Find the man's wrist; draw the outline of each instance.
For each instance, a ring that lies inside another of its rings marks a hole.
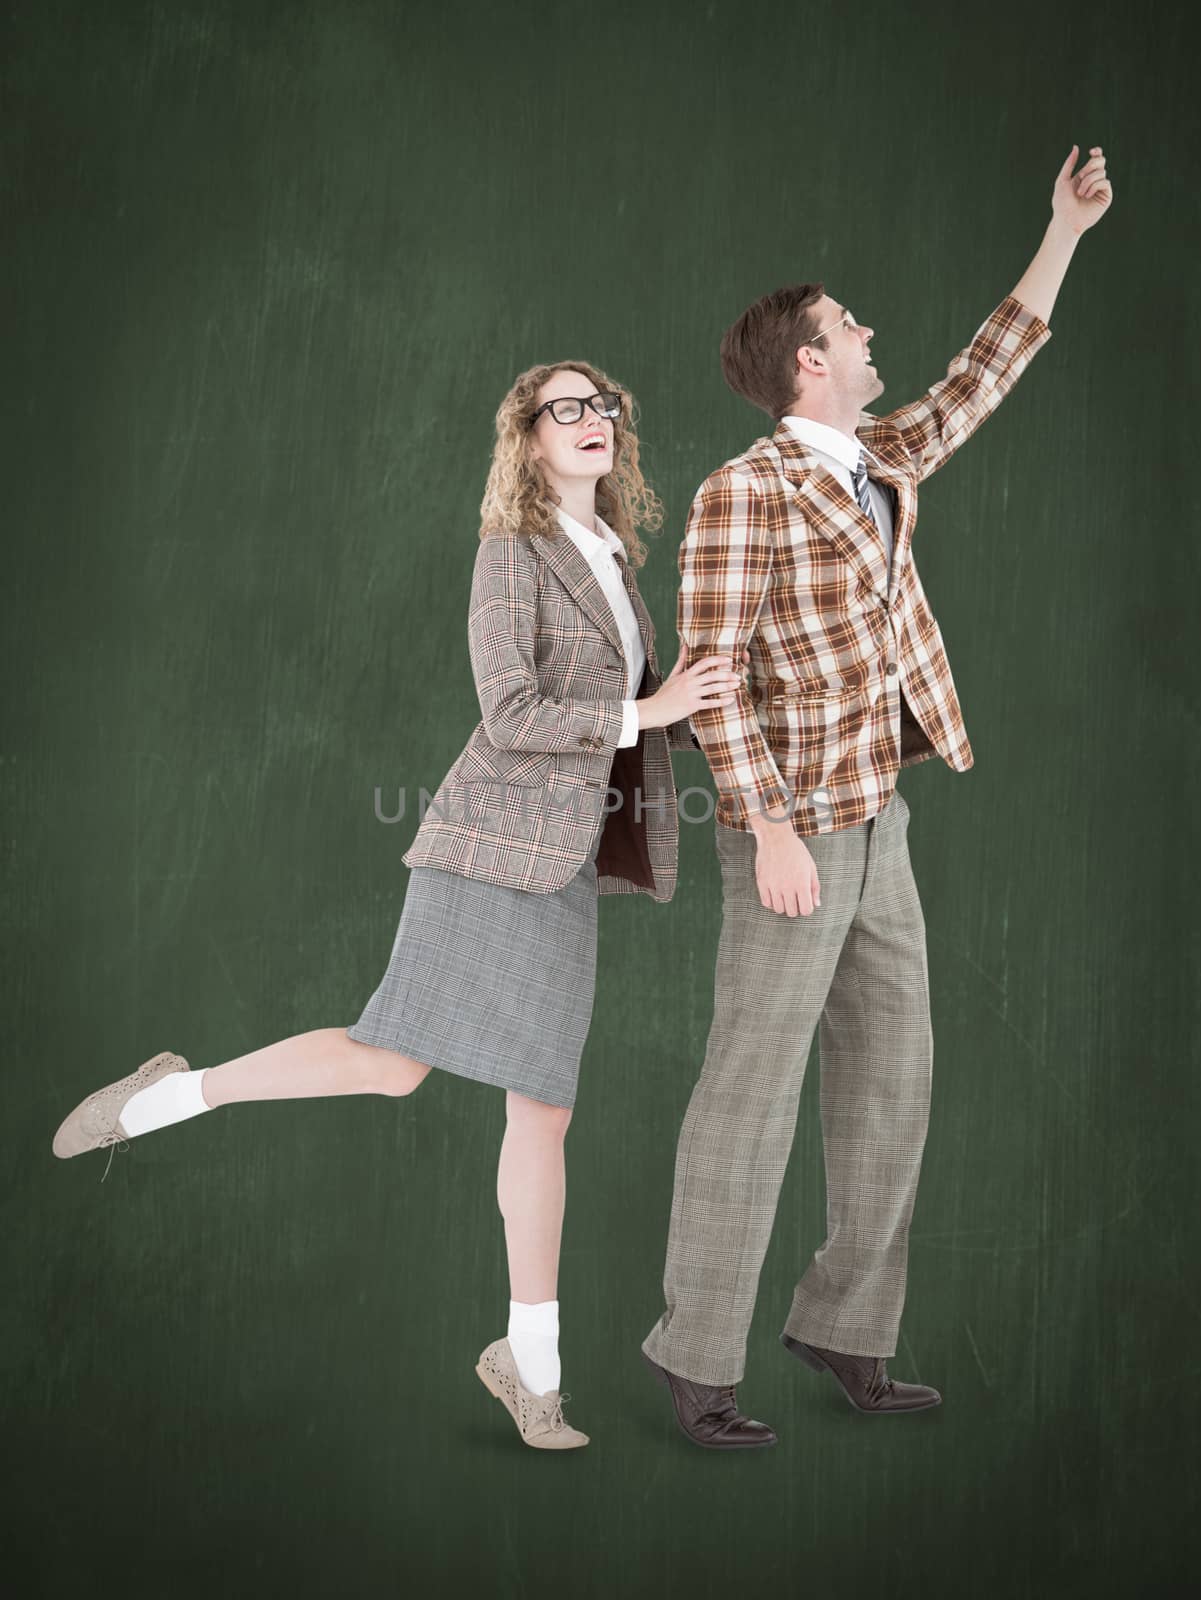
[[[1044,238],[1071,250],[1075,248],[1084,230],[1075,228],[1068,220],[1053,212],[1045,233]]]
[[[792,825],[793,809],[787,804],[777,804],[770,807],[761,807],[752,803],[748,808],[747,816],[750,828],[760,843],[785,837],[788,832],[793,832]]]

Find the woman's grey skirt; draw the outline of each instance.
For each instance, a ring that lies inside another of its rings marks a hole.
[[[574,1105],[580,1060],[593,1011],[596,972],[598,835],[592,854],[568,883],[553,893],[535,893],[483,882],[437,868],[412,866],[390,961],[377,990],[348,1034],[354,1040],[395,1050],[422,1063],[562,1107]]]

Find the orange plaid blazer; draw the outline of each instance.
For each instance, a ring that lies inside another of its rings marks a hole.
[[[718,824],[746,829],[748,809],[788,802],[798,834],[825,833],[857,825],[882,810],[894,788],[898,769],[939,755],[956,771],[967,771],[974,761],[937,622],[922,587],[910,548],[917,516],[917,485],[945,462],[1001,401],[1051,334],[1043,319],[1007,295],[923,397],[883,417],[862,411],[855,433],[873,457],[867,472],[890,490],[894,509],[894,548],[890,574],[879,529],[835,478],[783,422],[708,477],[694,497],[679,554],[678,629],[688,665],[709,654],[727,654],[738,671],[744,647],[751,658],[736,702],[694,710],[690,721],[715,777]]]

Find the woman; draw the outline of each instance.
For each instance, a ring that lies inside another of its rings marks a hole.
[[[674,893],[679,825],[668,749],[689,745],[688,714],[729,699],[739,681],[726,657],[710,656],[660,681],[651,622],[633,576],[647,555],[635,529],[659,525],[662,509],[641,475],[631,399],[587,362],[533,367],[518,378],[499,409],[471,595],[468,640],[482,717],[436,794],[403,861],[412,869],[390,963],[376,992],[353,1027],[309,1031],[199,1072],[168,1051],[82,1101],[55,1134],[54,1153],[66,1157],[124,1141],[219,1106],[248,1101],[364,1093],[407,1096],[435,1067],[506,1089],[507,1120],[496,1181],[508,1252],[511,1300],[507,1335],[486,1346],[475,1369],[486,1387],[507,1406],[524,1441],[535,1448],[568,1449],[589,1441],[563,1419],[558,1346],[557,1275],[565,1194],[563,1147],[594,998],[597,893],[644,892],[663,902]]]

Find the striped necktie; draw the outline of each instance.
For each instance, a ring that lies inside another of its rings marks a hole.
[[[866,516],[879,528],[878,524],[868,489],[868,478],[866,464],[862,451],[853,472],[853,480],[857,502]]]

